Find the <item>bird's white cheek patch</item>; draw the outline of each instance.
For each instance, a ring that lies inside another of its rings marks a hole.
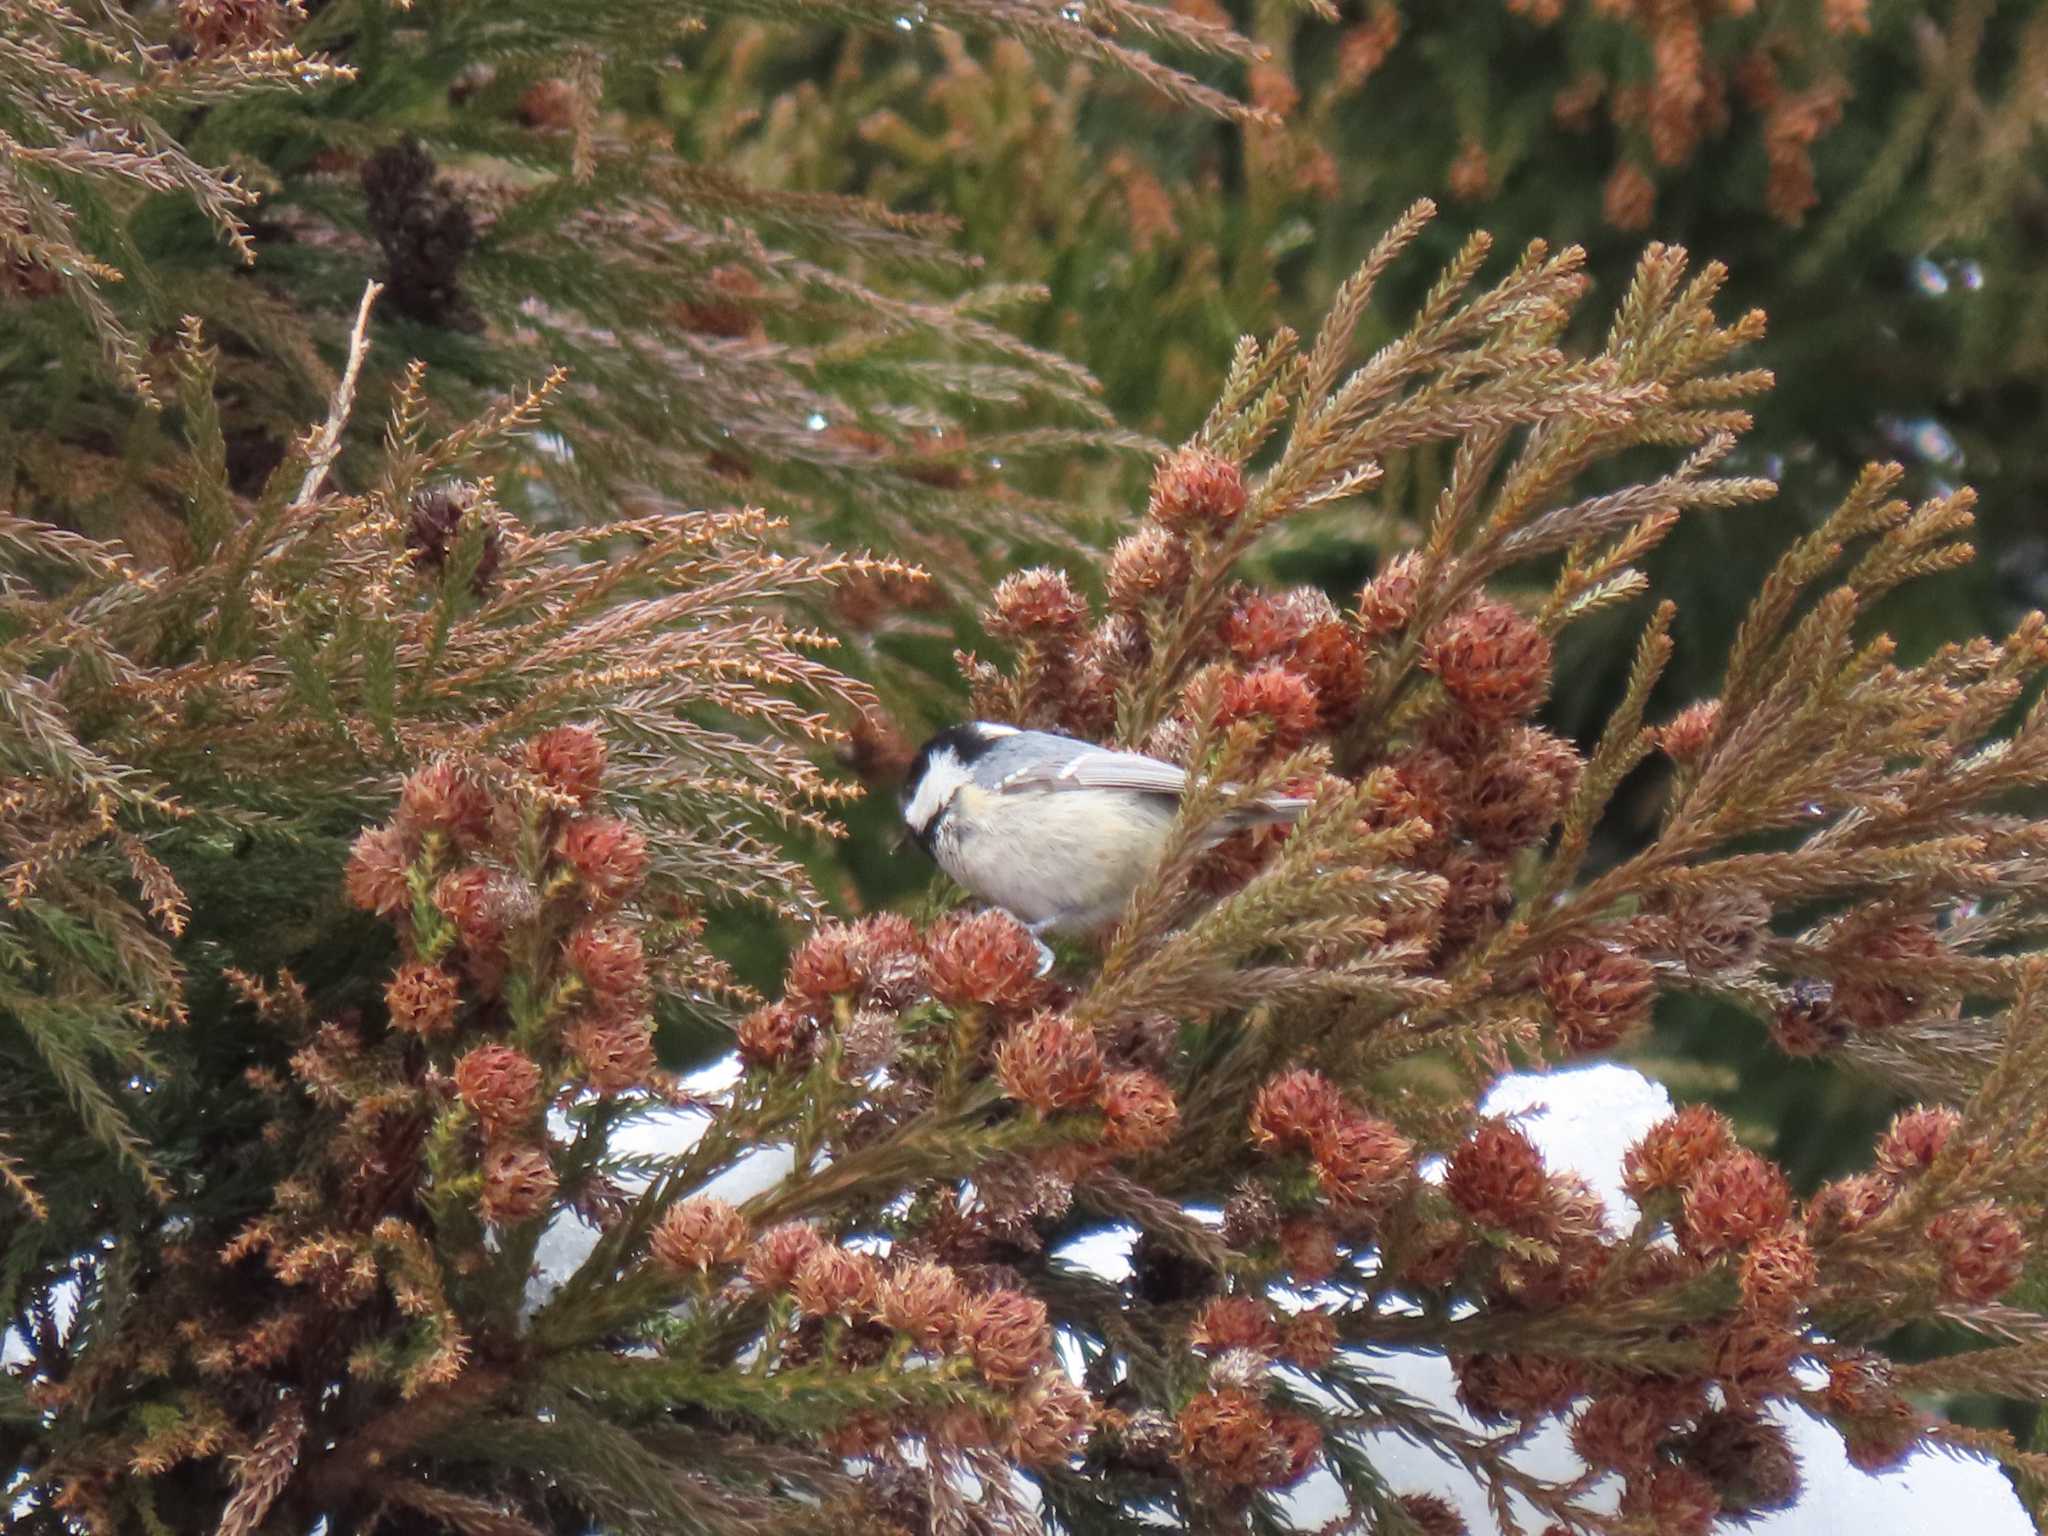
[[[951,752],[944,752],[932,758],[914,796],[904,811],[904,821],[915,831],[923,834],[969,778],[966,767]]]

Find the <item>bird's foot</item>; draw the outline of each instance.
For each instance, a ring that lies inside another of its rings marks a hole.
[[[1042,923],[1027,925],[1027,930],[1030,934],[1038,952],[1039,961],[1036,973],[1041,978],[1049,975],[1055,964],[1055,956],[1053,951],[1046,943],[1043,936],[1043,929],[1046,925]]]

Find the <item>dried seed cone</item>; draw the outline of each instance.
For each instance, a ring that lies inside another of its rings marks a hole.
[[[1119,1065],[1162,1073],[1170,1072],[1180,1058],[1180,1022],[1169,1013],[1152,1012],[1125,1016],[1112,1025],[1105,1037],[1105,1056]]]
[[[1944,956],[1946,947],[1930,926],[1923,922],[1907,922],[1857,936],[1838,958],[1833,993],[1834,1006],[1851,1029],[1867,1034],[1881,1033],[1903,1024],[1927,1003],[1926,991],[1913,980],[1928,963]]]
[[[345,895],[353,906],[387,919],[409,913],[413,902],[406,874],[410,861],[404,835],[395,825],[364,830],[355,840],[344,874]]]
[[[1248,719],[1260,722],[1266,727],[1268,751],[1275,756],[1298,749],[1314,734],[1321,724],[1322,706],[1315,686],[1302,676],[1279,665],[1267,664],[1246,673],[1235,673],[1225,679],[1219,698],[1215,722],[1222,728]]]
[[[1940,1258],[1942,1290],[1957,1301],[1982,1304],[1996,1300],[2020,1280],[2028,1245],[2022,1230],[2016,1220],[1993,1201],[1986,1200],[1943,1212],[1929,1224],[1926,1236]]]
[[[1632,232],[1647,228],[1655,210],[1656,188],[1648,173],[1632,160],[1625,159],[1616,162],[1603,191],[1603,207],[1606,221],[1617,230]]]
[[[1349,1112],[1317,1128],[1311,1139],[1312,1166],[1321,1190],[1337,1205],[1350,1208],[1376,1208],[1390,1201],[1405,1184],[1413,1155],[1413,1146],[1392,1124],[1372,1116]]]
[[[936,999],[955,1007],[978,1004],[1007,1009],[1031,1007],[1044,995],[1044,983],[1038,974],[1039,952],[1028,931],[1007,913],[991,909],[970,916],[947,919],[930,937],[927,948],[931,988]]]
[[[1584,1389],[1584,1371],[1577,1362],[1565,1357],[1520,1353],[1482,1353],[1453,1359],[1458,1401],[1477,1418],[1494,1423],[1537,1419],[1562,1410]]]
[[[1182,533],[1197,530],[1216,532],[1230,525],[1246,507],[1247,494],[1241,470],[1232,462],[1208,450],[1186,446],[1163,459],[1154,476],[1148,510],[1150,520],[1168,531]]]
[[[1272,1416],[1264,1403],[1250,1393],[1239,1389],[1201,1392],[1187,1402],[1179,1417],[1180,1442],[1179,1459],[1192,1471],[1226,1488],[1253,1488],[1265,1485],[1270,1478],[1276,1438]]]
[[[1822,1399],[1832,1423],[1842,1433],[1849,1462],[1865,1472],[1881,1472],[1899,1464],[1911,1451],[1920,1439],[1920,1416],[1897,1389],[1890,1362],[1868,1350],[1839,1353],[1830,1363]]]
[[[1307,1151],[1318,1131],[1344,1111],[1341,1095],[1329,1080],[1309,1069],[1293,1069],[1273,1077],[1259,1090],[1249,1119],[1252,1144],[1266,1152]]]
[[[1457,790],[1456,817],[1460,831],[1488,854],[1505,856],[1543,841],[1555,826],[1584,766],[1570,743],[1539,728],[1518,725],[1505,734],[1499,747],[1484,757],[1465,774]]]
[[[801,1065],[809,1056],[816,1034],[817,1024],[806,1012],[784,1001],[754,1009],[743,1018],[736,1032],[736,1044],[741,1059],[748,1067],[774,1069],[789,1065]]]
[[[1180,1113],[1171,1088],[1154,1073],[1139,1069],[1110,1073],[1103,1080],[1097,1101],[1104,1117],[1104,1144],[1119,1157],[1156,1151],[1171,1142],[1179,1127]]]
[[[1876,1161],[1879,1169],[1895,1178],[1904,1178],[1930,1168],[1961,1124],[1961,1114],[1947,1106],[1923,1106],[1898,1114],[1878,1145]]]
[[[1658,744],[1667,755],[1681,763],[1691,762],[1702,754],[1711,743],[1718,728],[1721,709],[1720,701],[1716,699],[1694,704],[1681,712],[1657,731]]]
[[[1052,1467],[1066,1464],[1084,1445],[1095,1420],[1095,1405],[1088,1393],[1055,1367],[1039,1371],[1012,1403],[1012,1416],[1004,1446],[1012,1458],[1025,1467]]]
[[[274,46],[286,40],[293,14],[280,0],[177,0],[178,25],[192,41],[199,55],[207,58]]]
[[[1898,1192],[1898,1184],[1882,1172],[1867,1172],[1831,1182],[1816,1192],[1808,1206],[1808,1220],[1817,1233],[1847,1234],[1863,1229],[1888,1209]]]
[[[1405,628],[1413,617],[1418,595],[1418,580],[1422,566],[1422,556],[1411,552],[1394,557],[1360,592],[1358,622],[1367,635],[1384,636]]]
[[[557,842],[557,853],[575,870],[591,900],[600,905],[616,904],[630,899],[638,890],[649,866],[645,840],[627,824],[614,818],[586,816],[573,819],[563,830]]]
[[[1489,1120],[1453,1150],[1446,1167],[1444,1189],[1451,1202],[1473,1220],[1484,1225],[1536,1236],[1549,1225],[1548,1198],[1549,1185],[1541,1154],[1523,1131],[1503,1122]]]
[[[644,948],[639,932],[623,923],[596,922],[580,925],[569,937],[564,957],[603,1007],[614,1009],[634,1006],[644,998],[648,982]]]
[[[1748,1517],[1792,1508],[1799,1498],[1801,1483],[1798,1459],[1781,1424],[1726,1410],[1714,1410],[1702,1415],[1692,1432],[1680,1442],[1679,1453],[1684,1463],[1700,1473],[1714,1488],[1725,1516]]]
[[[904,778],[914,761],[916,749],[890,717],[872,708],[863,708],[849,722],[846,740],[839,749],[839,760],[859,777],[868,782],[893,782]]]
[[[1374,828],[1391,828],[1417,821],[1427,824],[1417,857],[1433,859],[1447,846],[1454,818],[1453,802],[1461,792],[1460,769],[1445,753],[1427,746],[1408,749],[1387,761],[1390,777],[1384,783],[1383,795],[1368,807],[1368,821]]]
[[[889,1327],[908,1336],[919,1349],[934,1350],[946,1347],[961,1329],[968,1297],[955,1271],[945,1265],[922,1260],[898,1267],[880,1283],[878,1308],[881,1320]]]
[[[416,565],[442,580],[466,533],[465,522],[473,526],[481,522],[482,542],[469,585],[473,596],[487,596],[503,558],[503,538],[494,522],[485,514],[482,488],[473,483],[455,481],[415,492],[408,505],[404,543]],[[405,164],[378,156],[365,171],[366,192],[372,180],[381,180],[388,190],[392,182],[380,174]],[[453,214],[456,223],[466,223],[466,209]],[[399,171],[401,178],[417,167],[416,163]],[[443,205],[459,210],[460,204]]]
[[[1294,594],[1251,593],[1230,608],[1221,625],[1221,637],[1235,658],[1247,667],[1290,656],[1315,626],[1332,616],[1322,594],[1313,590],[1300,599]]]
[[[674,306],[667,312],[683,330],[731,339],[759,338],[766,332],[755,303],[764,293],[760,280],[751,270],[736,264],[724,264],[710,270],[709,283],[695,299]],[[824,435],[839,440],[859,429],[834,427]]]
[[[463,1055],[455,1064],[454,1077],[459,1097],[475,1113],[488,1138],[495,1139],[525,1127],[539,1108],[540,1068],[524,1054],[509,1046],[494,1043],[477,1046]]]
[[[483,1169],[482,1214],[487,1221],[500,1225],[514,1225],[534,1218],[547,1209],[559,1185],[547,1151],[539,1146],[502,1145],[487,1152]]]
[[[1196,1317],[1187,1337],[1190,1347],[1199,1352],[1212,1355],[1235,1349],[1250,1350],[1270,1359],[1278,1352],[1280,1333],[1270,1307],[1261,1299],[1243,1294],[1211,1299]]]
[[[1090,616],[1086,601],[1077,593],[1064,573],[1044,566],[1012,574],[997,585],[985,623],[991,634],[1013,639],[1072,639],[1086,624]]]
[[[1666,916],[1673,952],[1694,976],[1711,976],[1747,965],[1757,953],[1771,917],[1770,905],[1755,891],[1718,890],[1670,902]]]
[[[501,881],[488,870],[474,866],[445,874],[435,885],[433,896],[434,907],[454,925],[459,940],[474,969],[477,961],[491,966],[502,956],[509,920],[507,893]]]
[[[1166,1471],[1179,1445],[1179,1429],[1175,1421],[1157,1410],[1140,1408],[1119,1424],[1113,1418],[1106,1422],[1116,1428],[1123,1452],[1135,1462],[1156,1471]]]
[[[1711,1369],[1728,1401],[1740,1407],[1791,1391],[1795,1385],[1791,1369],[1805,1347],[1800,1337],[1778,1320],[1752,1317],[1737,1321],[1723,1330],[1714,1346]]]
[[[1624,1154],[1623,1188],[1638,1201],[1657,1191],[1680,1191],[1699,1169],[1734,1146],[1733,1126],[1725,1116],[1707,1106],[1691,1105],[1652,1126],[1642,1139]]]
[[[899,1018],[893,1011],[865,1005],[856,1010],[839,1033],[840,1050],[839,1073],[849,1080],[857,1080],[881,1069],[894,1059],[899,1045]]]
[[[1322,1431],[1320,1425],[1306,1415],[1276,1408],[1271,1414],[1274,1445],[1265,1470],[1265,1486],[1276,1489],[1289,1488],[1302,1480],[1313,1466],[1322,1448]]]
[[[669,1207],[650,1238],[650,1252],[658,1264],[678,1275],[699,1274],[739,1258],[747,1249],[748,1233],[744,1216],[730,1203],[711,1197],[696,1197]]]
[[[966,1308],[963,1331],[965,1344],[982,1379],[996,1385],[1017,1384],[1029,1378],[1036,1366],[1050,1357],[1051,1341],[1045,1304],[1036,1298],[1019,1291],[996,1290],[978,1299]]]
[[[1458,854],[1446,860],[1440,871],[1448,886],[1440,911],[1437,954],[1449,955],[1502,923],[1513,910],[1515,900],[1505,861],[1493,858]]]
[[[1449,168],[1446,179],[1451,196],[1461,201],[1474,202],[1488,197],[1493,187],[1493,172],[1485,146],[1477,140],[1467,139]]]
[[[1572,1418],[1571,1441],[1574,1451],[1588,1466],[1627,1473],[1646,1472],[1656,1460],[1658,1445],[1667,1428],[1667,1415],[1653,1395],[1622,1389],[1597,1396]]]
[[[1248,1181],[1225,1202],[1222,1212],[1222,1234],[1225,1242],[1233,1248],[1242,1251],[1272,1240],[1279,1231],[1279,1208],[1272,1195],[1259,1185]]]
[[[1290,664],[1313,688],[1320,707],[1323,730],[1337,729],[1354,717],[1368,685],[1372,657],[1351,627],[1335,619],[1317,625],[1297,644]]]
[[[1131,613],[1116,610],[1102,620],[1085,646],[1082,659],[1083,685],[1092,688],[1107,688],[1113,691],[1120,682],[1140,673],[1150,658],[1151,642],[1143,623]]]
[[[587,806],[600,793],[607,757],[603,740],[595,730],[585,726],[565,725],[551,729],[526,744],[525,759],[528,769],[550,788]]]
[[[1742,1247],[1785,1226],[1791,1215],[1791,1192],[1782,1172],[1765,1158],[1746,1148],[1737,1147],[1713,1157],[1694,1174],[1685,1187],[1678,1234],[1681,1247],[1695,1257],[1710,1259]]]
[[[1191,572],[1189,549],[1182,540],[1159,526],[1148,526],[1118,542],[1112,550],[1105,579],[1106,598],[1113,612],[1129,615],[1151,603],[1170,608],[1184,594]]]
[[[1802,979],[1793,983],[1788,1000],[1779,1007],[1770,1024],[1770,1033],[1775,1044],[1788,1055],[1798,1058],[1811,1058],[1835,1049],[1847,1040],[1850,1028],[1848,1019],[1836,1005],[1833,988],[1825,981]]]
[[[826,1245],[814,1227],[802,1222],[790,1222],[769,1229],[756,1239],[746,1257],[744,1272],[748,1281],[763,1292],[789,1289],[803,1264]]]
[[[1665,1462],[1639,1478],[1630,1479],[1624,1488],[1621,1504],[1622,1513],[1644,1522],[1660,1536],[1709,1536],[1720,1513],[1720,1503],[1710,1483],[1701,1474],[1685,1466]]]
[[[868,1255],[836,1246],[821,1246],[796,1268],[791,1287],[800,1308],[813,1317],[839,1316],[857,1321],[873,1314],[878,1287],[875,1263]]]
[[[1047,1115],[1091,1102],[1102,1083],[1102,1055],[1092,1033],[1063,1014],[1043,1013],[1011,1031],[996,1050],[995,1071],[1006,1095]]]
[[[876,1456],[894,1443],[898,1437],[898,1431],[884,1414],[864,1410],[854,1414],[827,1433],[821,1442],[830,1455],[845,1458],[862,1458]],[[941,1432],[946,1443],[960,1445],[985,1443],[985,1435],[977,1433],[970,1437],[958,1435],[950,1421]],[[893,1531],[901,1527],[891,1526],[885,1528]]]
[[[1273,1361],[1252,1349],[1225,1350],[1213,1358],[1207,1374],[1208,1383],[1212,1388],[1245,1390],[1263,1396],[1271,1385]]]
[[[1289,833],[1283,826],[1268,825],[1250,828],[1232,834],[1210,848],[1193,877],[1196,887],[1211,897],[1218,897],[1241,888],[1267,865]]]
[[[1400,1496],[1398,1502],[1417,1536],[1469,1536],[1468,1526],[1452,1505],[1440,1496],[1424,1493],[1411,1493]]]
[[[415,835],[439,831],[466,848],[480,844],[488,835],[494,802],[461,765],[445,759],[415,770],[403,783],[395,823]]]
[[[1487,601],[1462,611],[1431,631],[1425,650],[1425,663],[1461,708],[1477,720],[1501,724],[1525,716],[1540,706],[1548,694],[1552,661],[1552,645],[1541,629],[1507,604]]]
[[[1315,1285],[1327,1280],[1336,1273],[1341,1261],[1335,1230],[1328,1221],[1312,1216],[1296,1216],[1288,1219],[1281,1224],[1277,1235],[1280,1261],[1285,1272],[1299,1285]]]
[[[923,998],[928,991],[923,937],[913,923],[898,914],[882,913],[865,919],[857,925],[860,944],[860,961],[865,972],[863,1000],[885,1010],[898,1011]]]
[[[1818,1265],[1807,1238],[1799,1228],[1792,1227],[1757,1239],[1742,1259],[1739,1274],[1743,1304],[1758,1315],[1779,1318],[1789,1317],[1805,1304],[1819,1282]]]
[[[852,924],[833,922],[820,925],[791,958],[783,981],[788,999],[805,1007],[822,1020],[831,1018],[833,998],[857,995],[865,981],[865,968],[861,935]]]
[[[1428,1291],[1447,1287],[1458,1279],[1471,1245],[1471,1237],[1463,1224],[1453,1219],[1442,1219],[1424,1224],[1400,1255],[1399,1277],[1406,1287]]]
[[[1334,1359],[1338,1342],[1336,1326],[1330,1314],[1321,1310],[1311,1309],[1293,1315],[1280,1324],[1279,1356],[1305,1370],[1320,1370]]]
[[[456,978],[438,966],[409,961],[400,967],[386,988],[385,996],[392,1026],[425,1037],[452,1032],[460,1002],[460,985]]]
[[[1646,1024],[1656,989],[1654,969],[1630,950],[1590,941],[1572,941],[1548,952],[1539,963],[1537,981],[1555,1020],[1559,1045],[1570,1054],[1583,1055],[1612,1049]]]
[[[623,1015],[599,1015],[579,1019],[565,1031],[564,1041],[581,1065],[586,1084],[600,1094],[622,1094],[653,1083],[658,1067],[652,1031],[646,1019]]]

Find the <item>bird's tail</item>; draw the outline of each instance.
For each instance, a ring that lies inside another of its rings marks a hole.
[[[1269,795],[1257,798],[1227,814],[1223,819],[1226,826],[1233,831],[1255,826],[1287,824],[1297,821],[1314,802],[1308,797]]]

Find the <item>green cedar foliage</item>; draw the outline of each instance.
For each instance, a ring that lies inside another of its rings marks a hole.
[[[1988,625],[2037,605],[2038,538],[2030,514],[2048,486],[2038,440],[2048,296],[2034,251],[2044,170],[2040,119],[2048,18],[2039,4],[1931,6],[1896,0],[1757,6],[1742,0],[1495,0],[1455,7],[1362,0],[1331,22],[1272,5],[1187,3],[1190,13],[1235,19],[1274,54],[1246,72],[1248,94],[1284,120],[1223,127],[1163,116],[1111,77],[1082,67],[1049,80],[1018,52],[957,39],[808,38],[818,84],[787,89],[792,43],[740,28],[697,43],[708,63],[752,82],[679,102],[678,118],[722,143],[756,175],[815,190],[865,191],[901,207],[958,210],[968,244],[1005,276],[1050,287],[1034,337],[1088,363],[1123,420],[1177,440],[1202,417],[1236,335],[1311,323],[1361,247],[1418,196],[1444,202],[1442,228],[1425,238],[1440,258],[1480,225],[1512,247],[1541,236],[1584,245],[1590,275],[1610,293],[1622,288],[1644,239],[1678,243],[1729,265],[1734,301],[1769,308],[1775,324],[1756,356],[1781,376],[1746,451],[1816,507],[1842,495],[1869,457],[1901,457],[1921,494],[1966,477],[1981,490],[2001,557],[1934,589]],[[1769,542],[1737,520],[1686,531],[1654,569],[1707,656],[1716,654],[1768,564]],[[1448,468],[1438,457],[1392,462],[1383,523],[1294,529],[1278,555],[1335,590],[1418,537]],[[1604,626],[1576,658],[1561,706],[1583,730],[1619,687],[1625,637]],[[1712,667],[1679,657],[1674,678],[1688,691],[1712,686]],[[1936,644],[1939,626],[1894,612],[1912,644]]]
[[[938,217],[895,214],[869,201],[766,189],[736,176],[715,156],[685,156],[650,116],[700,18],[651,3],[561,6],[185,0],[132,21],[96,8],[17,3],[5,11],[8,160],[0,172],[0,235],[11,342],[0,362],[0,471],[16,509],[177,559],[184,515],[164,465],[178,449],[177,412],[136,413],[166,398],[170,340],[190,315],[219,348],[230,486],[252,496],[332,391],[346,328],[366,278],[384,282],[383,346],[369,359],[365,390],[381,399],[408,357],[431,365],[446,427],[551,368],[571,371],[550,423],[561,448],[500,491],[519,514],[554,527],[702,504],[759,506],[820,532],[946,551],[933,565],[952,579],[971,527],[985,546],[1064,532],[1059,505],[1001,491],[976,472],[990,455],[1012,460],[1144,443],[1118,431],[1084,371],[1006,331],[1001,320],[1036,297],[1031,285],[980,282]],[[967,0],[937,7],[936,20],[1023,35],[1038,45],[1123,69],[1152,89],[1228,116],[1244,110],[1148,51],[1051,8],[1021,12]],[[1250,50],[1234,33],[1132,5],[1148,45],[1185,58]],[[343,472],[373,473],[374,435],[344,442]],[[894,11],[842,6],[840,19],[887,27]],[[808,13],[771,4],[747,14]]]

